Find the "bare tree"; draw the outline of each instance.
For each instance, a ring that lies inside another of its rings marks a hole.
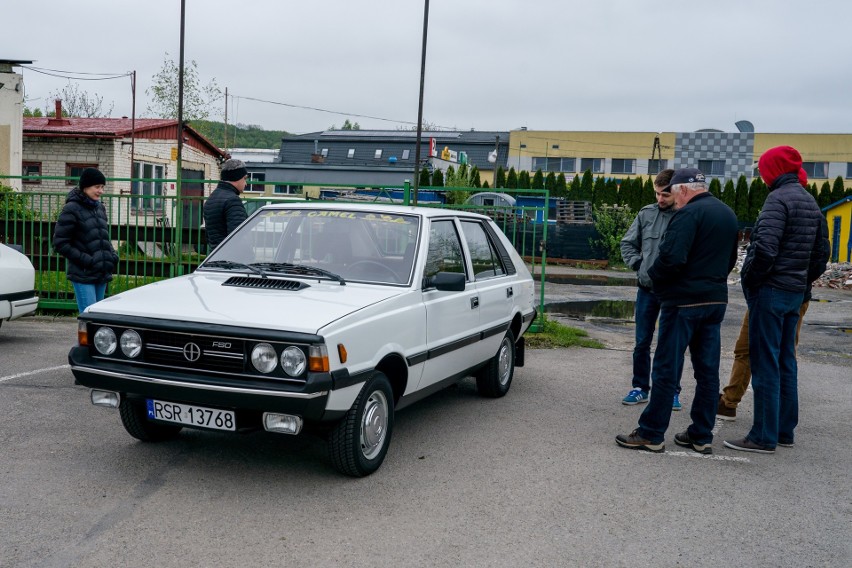
[[[91,94],[84,90],[80,90],[78,84],[70,82],[60,91],[56,91],[50,94],[46,101],[52,101],[59,98],[62,102],[63,115],[70,117],[95,118],[108,117],[112,114],[114,103],[111,103],[108,109],[104,110],[102,95]],[[45,109],[46,116],[53,116],[56,110],[49,110]]]

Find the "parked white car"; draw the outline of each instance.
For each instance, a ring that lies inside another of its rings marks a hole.
[[[27,257],[16,250],[4,244],[0,244],[0,325],[6,320],[13,320],[34,313],[38,306],[39,299],[34,290],[35,273],[33,265]]]
[[[118,409],[124,428],[138,440],[155,441],[173,438],[184,426],[229,431],[264,430],[295,435],[309,428],[327,435],[332,464],[346,475],[363,476],[374,472],[383,463],[393,433],[394,411],[472,374],[482,395],[499,398],[509,392],[515,367],[523,364],[523,336],[536,316],[533,279],[520,257],[495,223],[483,215],[440,209],[327,202],[270,205],[254,213],[191,274],[137,288],[100,301],[79,317],[79,344],[68,356],[77,383],[91,388],[92,403]]]

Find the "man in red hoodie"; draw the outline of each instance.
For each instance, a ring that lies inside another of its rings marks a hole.
[[[741,281],[749,312],[749,343],[754,403],[754,425],[743,438],[725,441],[724,446],[737,450],[761,453],[774,453],[778,444],[792,446],[798,419],[797,371],[795,339],[800,310],[814,265],[824,261],[820,235],[823,216],[813,197],[798,182],[803,159],[798,151],[790,146],[780,146],[767,150],[760,158],[758,164],[760,174],[770,190],[755,226],[741,273]]]

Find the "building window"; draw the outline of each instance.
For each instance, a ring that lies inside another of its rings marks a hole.
[[[698,160],[698,169],[707,176],[725,176],[725,160]]]
[[[259,182],[265,182],[265,173],[249,172],[247,178],[247,184],[245,190],[247,192],[264,192],[265,188],[264,184]],[[254,184],[250,182],[257,182],[259,183]]]
[[[826,179],[827,177],[828,164],[825,162],[803,162],[802,167],[807,174],[808,178],[819,178]]]
[[[165,169],[164,165],[141,162],[134,162],[132,176],[135,180],[131,182],[131,208],[140,211],[162,211],[164,201],[160,198],[163,194],[163,181]]]
[[[574,172],[576,159],[572,157],[565,158],[553,157],[533,157],[533,171],[540,170],[550,172]]]
[[[328,156],[328,148],[323,148],[321,151],[321,156],[324,158]]]
[[[635,159],[618,159],[612,158],[611,173],[616,174],[635,174]]]
[[[583,172],[589,170],[593,173],[604,173],[604,158],[581,158],[580,165],[580,171]]]
[[[846,176],[847,179],[852,178],[852,163],[847,163],[847,167]]]
[[[559,144],[553,144],[552,147],[552,149],[559,149]]]
[[[353,159],[355,154],[355,150],[354,148],[350,148],[349,150],[348,148],[347,158],[349,159]]]
[[[41,169],[42,165],[41,162],[22,162],[22,176],[41,176]],[[21,181],[25,184],[40,184],[42,180],[38,179],[25,179]]]
[[[410,156],[410,150],[408,149],[404,149],[402,153],[402,160],[408,160]]]
[[[375,151],[374,158],[377,159],[381,159],[382,155],[382,149],[378,149],[376,150]]]
[[[98,164],[86,163],[66,163],[65,170],[65,176],[72,179],[66,179],[66,185],[73,186],[78,185],[80,174],[81,176],[83,170],[87,168],[98,168]]]
[[[668,168],[667,160],[663,159],[664,160],[656,159],[651,159],[648,163],[648,174],[659,174],[663,170]]]
[[[274,188],[274,193],[277,195],[301,195],[303,192],[303,186],[299,185],[276,185]]]

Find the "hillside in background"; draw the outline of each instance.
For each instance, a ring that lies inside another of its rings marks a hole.
[[[255,125],[234,125],[228,124],[227,143],[228,148],[252,148],[279,149],[281,145],[281,138],[288,133],[284,131],[269,131]],[[225,124],[221,122],[201,120],[196,120],[188,123],[195,129],[221,149],[225,147]]]

